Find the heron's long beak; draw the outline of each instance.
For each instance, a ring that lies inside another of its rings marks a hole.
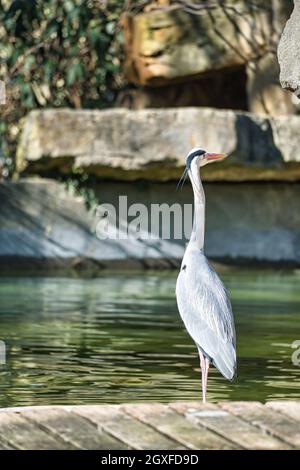
[[[208,161],[221,160],[222,160],[227,157],[227,154],[219,153],[211,153],[207,152],[205,155],[205,157]]]

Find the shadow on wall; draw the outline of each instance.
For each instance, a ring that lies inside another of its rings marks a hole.
[[[275,143],[271,123],[268,119],[257,118],[257,120],[252,116],[251,118],[245,115],[237,115],[235,127],[237,142],[235,154],[239,157],[239,162],[261,166],[269,167],[276,165],[280,166],[284,162],[282,153]]]

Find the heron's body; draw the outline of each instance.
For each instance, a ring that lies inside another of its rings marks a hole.
[[[235,352],[235,331],[230,301],[222,282],[214,270],[209,263],[203,252],[192,246],[188,246],[182,262],[181,270],[177,279],[176,290],[177,301],[180,314],[187,330],[199,349],[204,355],[226,378],[231,380],[235,374],[236,363]],[[193,295],[189,294],[192,290]]]
[[[194,192],[194,222],[192,234],[183,258],[176,286],[176,293],[178,308],[183,321],[188,332],[196,344],[200,357],[202,373],[203,399],[205,402],[207,376],[209,364],[212,363],[227,379],[232,380],[236,372],[236,346],[234,322],[230,300],[222,281],[209,263],[203,252],[204,236],[205,198],[199,171],[199,164],[194,158],[188,169]]]

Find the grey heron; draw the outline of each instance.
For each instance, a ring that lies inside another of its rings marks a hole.
[[[205,195],[200,176],[200,168],[208,163],[223,159],[226,155],[219,153],[209,153],[200,148],[194,148],[187,154],[185,171],[183,177],[183,183],[187,173],[191,181],[194,195],[194,216],[192,232],[182,262],[176,285],[176,294],[178,309],[187,331],[196,344],[199,354],[202,379],[202,395],[204,404],[206,400],[207,381],[209,365],[213,364],[225,378],[232,380],[236,373],[236,341],[234,321],[231,304],[226,290],[222,282],[204,254],[205,200]]]

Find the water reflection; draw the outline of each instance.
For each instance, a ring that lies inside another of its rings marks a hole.
[[[10,406],[73,403],[97,403],[106,402],[191,400],[200,398],[200,372],[195,348],[183,327],[177,311],[174,292],[176,273],[159,274],[114,274],[92,279],[52,278],[0,278],[0,333],[7,346],[7,364],[0,367],[0,406]],[[299,322],[300,309],[299,272],[281,273],[236,269],[224,272],[222,276],[231,294],[236,319],[238,338],[238,380],[234,383],[227,382],[214,368],[210,370],[208,400],[260,400],[300,398],[300,367],[292,364],[291,360],[293,340],[300,339]]]

